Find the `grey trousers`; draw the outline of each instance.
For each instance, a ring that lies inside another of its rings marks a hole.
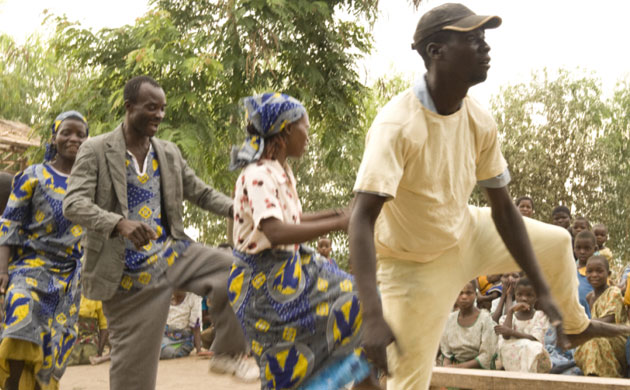
[[[227,279],[234,258],[229,252],[192,243],[170,268],[154,283],[140,290],[128,292],[119,291],[110,299],[103,302],[103,310],[108,320],[109,338],[111,345],[110,390],[155,390],[158,363],[162,337],[164,333],[171,295],[174,289],[189,291],[201,296],[209,296],[212,303],[210,311],[216,331],[216,336],[211,348],[215,354],[238,354],[246,352],[246,343],[242,328],[229,303],[227,293]]]

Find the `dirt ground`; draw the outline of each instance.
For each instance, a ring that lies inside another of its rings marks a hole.
[[[160,361],[159,364],[156,390],[165,390],[209,389],[218,390],[253,390],[260,389],[260,383],[243,384],[231,376],[208,373],[209,360],[196,357],[188,357],[177,359]],[[108,390],[109,362],[95,366],[85,365],[68,367],[60,383],[60,390]]]

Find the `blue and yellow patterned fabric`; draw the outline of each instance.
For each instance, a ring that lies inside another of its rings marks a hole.
[[[251,349],[260,368],[261,389],[295,389],[324,368],[359,353],[362,315],[353,277],[334,266],[311,250],[302,247],[300,251],[290,252],[275,250],[266,250],[258,254],[250,255],[234,250],[235,258],[228,280],[228,296],[251,344]],[[364,378],[355,376],[355,382]]]
[[[162,223],[161,208],[161,189],[159,164],[155,152],[151,149],[145,164],[145,173],[139,173],[134,166],[133,158],[128,151],[126,159],[128,214],[129,219],[143,222],[149,225],[158,235],[157,239],[137,250],[131,241],[126,238],[125,265],[121,282],[120,289],[127,291],[133,289],[140,289],[154,282],[188,248],[190,242],[182,240],[175,240],[169,237]]]
[[[9,281],[5,301],[6,316],[2,328],[2,339],[14,339],[28,341],[41,347],[43,352],[43,366],[36,374],[37,379],[43,383],[49,383],[51,378],[58,379],[63,373],[77,335],[76,325],[81,294],[79,283],[83,250],[80,243],[83,233],[83,229],[67,220],[62,213],[62,202],[66,189],[66,176],[58,173],[47,164],[38,164],[29,167],[14,178],[10,199],[0,222],[0,245],[7,245],[13,248],[9,266]]]
[[[231,161],[229,169],[234,170],[238,168],[243,167],[252,162],[259,160],[262,155],[264,148],[264,139],[279,133],[286,129],[287,125],[296,121],[306,114],[306,110],[300,102],[291,96],[279,93],[266,93],[258,95],[243,98],[241,102],[246,113],[246,119],[248,124],[252,124],[257,134],[249,134],[244,143],[239,147],[233,147],[231,155]]]

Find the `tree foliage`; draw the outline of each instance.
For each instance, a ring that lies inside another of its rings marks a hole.
[[[629,252],[627,213],[628,203],[627,188],[630,184],[627,170],[629,121],[627,112],[630,102],[630,91],[627,84],[619,86],[616,94],[609,101],[603,98],[599,79],[592,75],[586,75],[581,71],[559,70],[555,75],[545,69],[533,74],[530,82],[511,85],[503,88],[501,94],[494,99],[492,106],[502,140],[502,148],[512,175],[510,189],[513,196],[530,195],[535,202],[537,218],[550,223],[552,208],[558,205],[567,205],[575,215],[584,215],[594,223],[604,223],[609,226],[613,250],[622,258],[627,259]]]
[[[199,176],[229,194],[237,173],[227,172],[230,146],[244,140],[243,120],[238,104],[240,98],[256,93],[273,90],[285,92],[303,101],[309,113],[312,125],[310,154],[297,165],[298,182],[306,210],[347,203],[351,187],[350,182],[356,165],[357,141],[363,134],[359,125],[363,114],[360,107],[367,90],[360,82],[354,67],[356,59],[371,49],[371,36],[360,22],[343,20],[339,15],[349,14],[368,23],[374,21],[377,1],[359,0],[308,1],[304,0],[228,0],[220,1],[198,0],[154,0],[149,12],[130,26],[93,32],[62,18],[57,18],[57,32],[52,44],[59,58],[69,59],[90,72],[89,87],[75,101],[76,105],[85,102],[88,118],[95,133],[110,131],[123,117],[123,86],[128,79],[139,74],[151,74],[163,87],[167,96],[167,116],[160,129],[160,137],[176,141]],[[188,221],[200,230],[202,241],[216,242],[225,239],[225,226],[213,216],[188,207]]]
[[[617,253],[621,254],[625,263],[630,263],[630,81],[626,79],[618,83],[614,94],[609,103],[609,112],[602,136],[598,143],[600,160],[597,168],[601,182],[600,202],[596,211],[603,221],[607,223]]]
[[[47,130],[57,113],[65,108],[63,102],[75,94],[85,86],[85,72],[81,69],[70,66],[61,59],[57,58],[46,41],[39,37],[33,36],[23,45],[17,45],[12,38],[5,34],[0,34],[0,118],[8,119],[21,122],[33,127],[41,133],[43,143],[49,139],[50,135]],[[43,156],[43,150],[33,150],[31,158],[38,159]]]

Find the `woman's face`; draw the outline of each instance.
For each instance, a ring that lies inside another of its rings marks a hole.
[[[308,116],[306,113],[303,117],[289,125],[288,131],[290,132],[287,142],[287,157],[293,157],[298,158],[303,155],[309,140],[309,131],[310,125]]]
[[[62,121],[58,129],[54,140],[54,144],[57,151],[58,156],[67,160],[73,161],[75,159],[81,144],[86,140],[87,136],[86,125],[78,119],[69,118]]]

